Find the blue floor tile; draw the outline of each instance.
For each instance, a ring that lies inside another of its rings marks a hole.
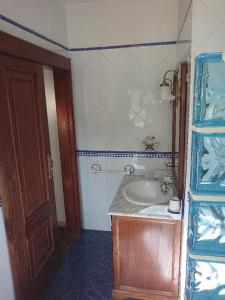
[[[64,262],[53,280],[44,297],[43,300],[111,300],[113,282],[112,275],[112,241],[111,232],[96,231],[90,230],[84,230],[79,238],[76,238],[65,257]]]

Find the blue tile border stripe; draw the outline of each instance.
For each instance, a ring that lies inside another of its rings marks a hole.
[[[191,42],[191,40],[181,40],[177,41],[177,44],[190,44]]]
[[[172,153],[170,152],[150,152],[140,151],[142,152],[136,151],[105,151],[97,150],[99,151],[89,150],[78,150],[77,149],[76,154],[78,157],[131,157],[150,158],[172,158]],[[178,157],[178,154],[175,155]]]
[[[103,46],[89,47],[73,48],[69,48],[60,43],[49,38],[44,35],[37,32],[37,31],[33,30],[28,27],[17,22],[10,18],[3,15],[0,15],[0,20],[2,20],[21,29],[22,30],[34,35],[46,41],[63,49],[69,51],[73,52],[84,51],[91,51],[102,50],[113,49],[126,48],[139,47],[154,46],[173,45],[177,43],[175,40],[169,41],[148,42],[142,43],[131,44],[117,45]]]
[[[78,48],[71,48],[68,50],[74,52],[77,51],[90,51],[103,50],[112,49],[125,48],[138,47],[155,46],[169,45],[173,45],[176,44],[176,41],[163,41],[159,42],[151,42],[147,43],[129,44],[120,45],[102,46],[96,47]]]

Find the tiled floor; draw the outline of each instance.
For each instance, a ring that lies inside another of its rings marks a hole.
[[[43,299],[44,300],[108,300],[112,299],[111,295],[112,289],[112,251],[111,232],[96,231],[90,230],[84,230],[80,238],[76,238],[65,257],[64,262],[47,291]]]

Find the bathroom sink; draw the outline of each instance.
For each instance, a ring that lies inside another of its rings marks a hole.
[[[123,197],[128,201],[135,204],[142,205],[147,205],[160,204],[168,202],[173,193],[172,187],[168,186],[168,191],[165,193],[161,192],[160,189],[161,184],[159,181],[153,180],[138,180],[129,183],[125,186],[123,187],[122,192]]]

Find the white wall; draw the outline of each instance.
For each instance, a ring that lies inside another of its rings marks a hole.
[[[79,171],[81,202],[81,210],[82,224],[83,228],[88,229],[110,231],[111,229],[111,217],[106,215],[122,179],[122,177],[126,174],[122,173],[94,174],[91,172],[90,168],[92,164],[97,163],[101,165],[103,169],[116,170],[123,170],[124,166],[130,164],[134,166],[139,174],[146,173],[147,170],[158,169],[164,169],[166,162],[170,159],[166,158],[145,158],[135,155],[132,157],[107,157],[103,156],[97,157],[93,155],[92,156],[82,157],[78,157]]]
[[[177,62],[180,63],[183,61],[187,61],[191,64],[191,57],[192,35],[193,9],[193,5],[192,0],[180,0],[178,7],[178,27],[177,38],[178,42],[177,47]],[[180,290],[181,300],[185,299],[184,298],[185,291],[186,271],[187,246],[187,239],[188,217],[188,198],[189,174],[189,170],[190,164],[191,163],[187,162],[186,187],[186,193],[184,201],[185,205],[184,217],[182,229],[182,235],[181,268]],[[190,91],[188,91],[187,98],[187,109],[191,108],[190,107]],[[191,142],[191,138],[189,133],[188,135],[187,148]],[[187,121],[189,118],[190,112],[187,112]],[[188,88],[190,88],[190,82],[188,82]],[[186,129],[190,133],[189,127]],[[187,123],[187,128],[189,126],[188,121]]]
[[[159,102],[159,86],[162,80],[163,75],[166,70],[175,68],[176,62],[176,45],[162,45],[164,46],[143,47],[94,51],[71,52],[71,56],[74,78],[76,122],[77,136],[77,143],[78,149],[99,150],[142,151],[144,148],[142,142],[145,137],[149,135],[155,136],[160,142],[158,147],[158,151],[171,151],[171,105]]]
[[[73,61],[75,84],[77,129],[78,141],[78,147],[94,150],[143,150],[142,141],[146,135],[155,135],[160,141],[159,151],[170,151],[170,129],[171,115],[169,106],[157,104],[158,92],[158,85],[165,70],[175,66],[176,48],[173,44],[164,46],[131,48],[127,49],[116,49],[105,52],[80,53],[72,52],[71,56]],[[79,47],[157,42],[176,40],[177,16],[177,0],[166,1],[142,0],[123,1],[115,0],[103,1],[71,1],[78,3],[67,5],[67,26],[70,48]],[[5,1],[1,0],[1,14],[45,36],[65,45],[67,41],[65,25],[65,12],[63,6],[63,2],[50,0],[46,1],[23,0],[18,4],[14,0]],[[66,51],[59,47],[41,39],[1,19],[0,28],[5,31],[59,53],[67,55]],[[93,94],[91,88],[99,88],[97,94]],[[114,193],[111,193],[108,202],[112,199]],[[119,168],[124,168],[123,160]],[[88,61],[92,55],[91,65]],[[96,134],[100,126],[102,130]],[[101,94],[107,91],[107,96]],[[163,130],[159,130],[158,123]],[[103,101],[103,105],[98,104]],[[101,226],[94,229],[102,228]]]
[[[191,58],[191,65],[192,69],[191,76],[190,101],[189,118],[189,130],[188,153],[188,161],[187,163],[188,167],[187,174],[188,174],[186,182],[187,186],[187,194],[189,190],[190,173],[191,161],[191,132],[192,116],[193,106],[194,84],[194,80],[195,58],[198,54],[209,52],[220,52],[225,50],[225,38],[224,40],[225,32],[225,4],[224,0],[192,0],[193,10],[192,35]],[[183,255],[186,250],[187,231],[186,233],[188,216],[187,214],[188,210],[186,210],[184,222],[185,226],[184,225]],[[182,274],[186,274],[185,273],[186,258],[184,254],[182,261]],[[183,300],[184,298],[184,287],[185,279],[183,275],[182,279],[181,294]],[[187,199],[186,200],[187,207],[188,206]]]
[[[167,152],[171,151],[171,118],[172,114],[170,105],[159,103],[159,85],[166,70],[176,68],[176,44],[171,45],[164,45],[109,49],[99,49],[95,51],[70,51],[72,63],[76,125],[77,145],[79,150],[88,150],[93,152],[87,156],[79,156],[78,160],[79,166],[82,215],[83,227],[89,229],[110,230],[110,218],[106,214],[121,180],[123,174],[91,174],[91,167],[92,163],[98,163],[105,169],[122,170],[126,164],[133,164],[136,169],[163,168],[165,162],[169,158],[142,158],[136,154],[132,157],[117,157],[107,156],[103,153],[96,157],[94,151],[144,151],[143,139],[149,135],[154,135],[159,141],[158,151]],[[176,40],[177,34],[177,1],[133,1],[102,0],[98,1],[85,1],[67,5],[67,20],[69,44],[70,48],[110,46],[129,44],[161,42]]]
[[[144,146],[142,142],[146,136],[154,135],[159,141],[158,151],[171,152],[171,132],[172,116],[171,105],[159,102],[159,85],[166,70],[176,68],[176,45],[166,45],[162,46],[143,47],[107,50],[72,52],[71,55],[73,71],[73,77],[76,126],[77,146],[79,150],[88,150],[94,152],[88,156],[78,156],[80,183],[82,219],[82,224],[84,229],[111,230],[111,221],[107,213],[122,178],[123,174],[114,173],[104,174],[91,174],[91,164],[98,163],[104,169],[116,171],[121,170],[128,164],[132,164],[138,172],[156,168],[164,168],[168,158],[142,158],[137,155],[133,157],[106,157],[104,153],[96,158],[94,151],[144,151]]]
[[[109,45],[128,44],[157,41],[176,40],[177,20],[177,8],[178,0],[170,0],[168,1],[162,0],[94,0],[92,1],[73,1],[77,4],[68,4],[66,10],[69,46],[70,48],[77,47],[105,46]]]
[[[66,19],[65,18],[65,6],[58,0],[22,0],[18,1],[12,0],[0,0],[0,14],[11,19],[16,22],[20,24],[61,44],[67,47]],[[64,55],[67,55],[67,51],[40,38],[19,28],[14,25],[8,23],[0,18],[0,29],[9,33],[43,47]]]
[[[2,213],[2,209],[0,206],[0,242],[1,240],[0,247],[0,300],[14,300],[15,298],[11,272],[10,265],[6,236]]]
[[[54,187],[56,207],[57,216],[57,220],[59,224],[65,224],[66,220],[65,213],[64,199],[62,179],[59,144],[58,133],[57,121],[56,104],[54,84],[53,72],[51,68],[44,66],[43,70],[44,74],[45,93],[47,109],[48,121],[49,134],[51,151],[51,155],[54,162],[53,167],[53,173]]]
[[[178,4],[178,26],[177,39],[178,43],[177,48],[177,58],[178,64],[180,61],[184,61],[188,60],[190,61],[191,50],[192,30],[192,21],[193,5],[192,0],[180,0]]]
[[[193,32],[193,60],[198,54],[208,52],[212,52],[225,51],[225,41],[224,37],[225,31],[225,2],[222,0],[212,0],[214,1],[206,0],[194,0],[194,12],[193,19],[194,17]]]

